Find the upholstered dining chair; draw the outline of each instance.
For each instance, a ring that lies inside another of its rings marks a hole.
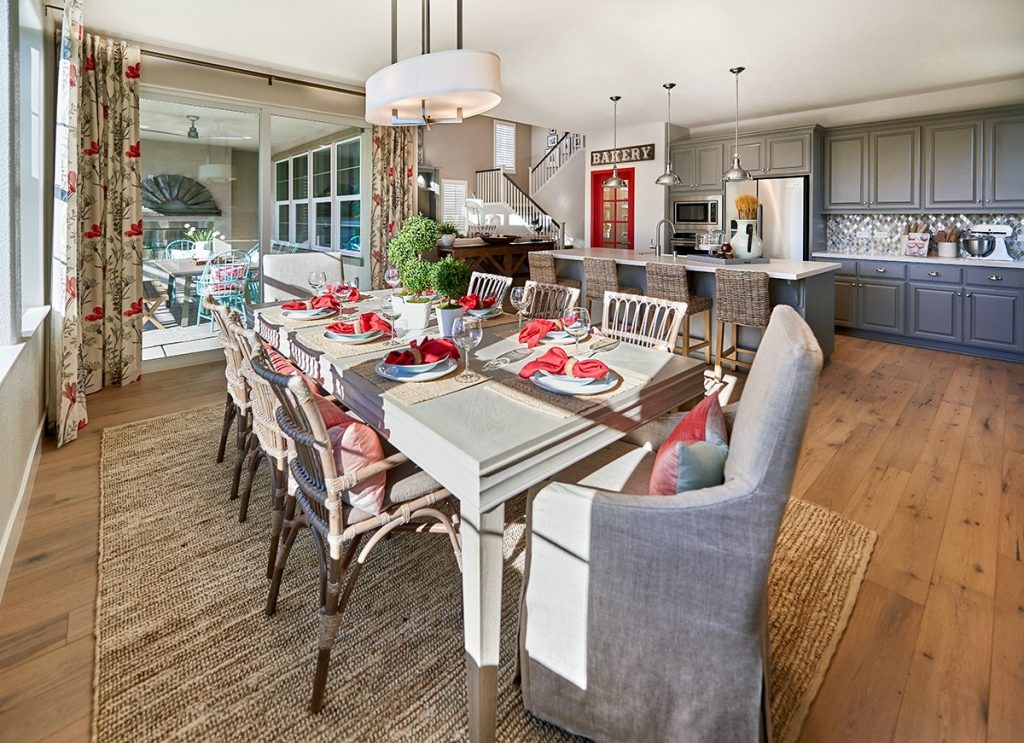
[[[502,307],[507,293],[513,281],[512,277],[508,277],[499,275],[479,272],[474,271],[471,276],[467,294],[475,294],[482,299],[492,297],[496,299],[495,306]]]
[[[242,373],[243,366],[247,363],[239,347],[237,338],[245,330],[241,319],[235,311],[220,303],[211,294],[203,297],[203,306],[214,320],[218,338],[224,349],[226,365],[225,370],[227,393],[224,416],[216,460],[220,464],[224,459],[228,435],[233,421],[236,429],[236,455],[230,496],[232,500],[238,497],[240,478],[245,459],[248,454],[248,439],[250,432],[250,404],[248,383]]]
[[[581,292],[578,288],[561,285],[538,282],[527,280],[524,289],[524,297],[525,305],[521,315],[528,318],[558,318],[566,310],[576,306]]]
[[[338,472],[332,440],[307,385],[300,377],[283,375],[269,370],[260,359],[253,360],[253,371],[271,384],[280,404],[276,418],[289,443],[288,458],[296,509],[277,551],[276,563],[267,604],[267,615],[275,613],[279,589],[289,553],[300,528],[308,527],[318,554],[320,566],[318,653],[310,709],[314,714],[322,710],[330,657],[344,613],[357,580],[371,550],[392,531],[403,530],[414,533],[447,535],[461,570],[461,544],[454,520],[435,506],[449,498],[451,494],[392,447],[382,460],[347,473]],[[386,479],[385,495],[378,514],[349,505],[349,493],[359,485],[383,473]]]
[[[671,353],[674,349],[682,321],[686,315],[686,304],[678,302],[629,293],[604,291],[601,330],[602,334],[622,342]]]
[[[789,493],[823,353],[804,320],[790,307],[780,306],[774,311],[739,402],[726,411],[733,425],[723,485],[667,496],[645,495],[655,456],[652,448],[663,442],[681,417],[678,413],[655,420],[556,477],[557,481],[532,491],[528,511],[526,563],[520,609],[519,654],[523,702],[530,713],[571,731],[597,740],[752,741],[770,739],[768,711],[767,577]]]

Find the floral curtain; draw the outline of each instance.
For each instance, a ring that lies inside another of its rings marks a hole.
[[[61,340],[60,371],[60,414],[55,422],[59,445],[73,439],[87,420],[84,396],[106,385],[124,385],[139,379],[141,372],[142,298],[142,233],[139,110],[140,49],[89,34],[82,37],[79,23],[78,65],[72,63],[72,83],[77,92],[77,153],[68,153],[78,161],[69,170],[69,201],[75,208],[66,214],[65,313]]]
[[[385,270],[387,244],[408,216],[414,214],[416,209],[417,131],[414,127],[372,126],[372,187],[370,261],[371,289],[384,289],[383,275]]]

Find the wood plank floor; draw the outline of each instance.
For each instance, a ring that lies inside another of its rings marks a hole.
[[[793,494],[826,506],[878,531],[879,539],[856,608],[803,731],[802,741],[1019,741],[1024,724],[1024,406],[1024,366],[840,336],[832,363],[821,376]],[[148,375],[143,383],[89,397],[90,423],[78,442],[59,451],[49,443],[42,457],[23,535],[0,610],[0,741],[84,741],[89,737],[98,518],[98,460],[101,428],[221,401],[223,394],[222,366],[212,365]]]

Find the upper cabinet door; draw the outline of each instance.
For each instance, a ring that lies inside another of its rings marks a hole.
[[[766,142],[767,158],[765,166],[768,173],[774,175],[781,175],[809,173],[811,169],[811,149],[812,135],[808,133],[792,135],[788,134],[776,135],[767,137]]]
[[[695,186],[696,182],[696,149],[692,146],[673,146],[671,149],[671,159],[674,171],[682,183],[675,188],[691,188]]]
[[[714,191],[723,191],[722,176],[724,172],[723,163],[723,143],[700,145],[696,146],[696,155],[697,173],[696,186],[697,190]]]
[[[991,208],[1024,208],[1024,115],[985,119],[985,177],[984,198],[985,206]]]
[[[765,138],[748,138],[739,140],[738,151],[740,155],[742,167],[755,176],[766,172],[765,147]],[[734,140],[730,140],[725,145],[722,171],[720,177],[731,167],[733,152],[735,148]]]
[[[916,208],[920,207],[920,127],[909,127],[904,129],[872,131],[870,135],[870,183],[869,204],[870,208],[889,207]]]
[[[955,122],[934,124],[924,126],[924,148],[925,166],[924,175],[925,207],[939,209],[959,208],[964,209],[975,209],[982,206],[982,123],[979,119]]]
[[[864,133],[829,135],[825,141],[825,170],[827,177],[825,184],[825,208],[831,210],[862,210],[868,208],[868,135]]]

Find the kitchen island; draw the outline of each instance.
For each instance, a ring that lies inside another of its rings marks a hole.
[[[561,277],[583,281],[583,257],[608,258],[617,261],[619,285],[646,291],[646,265],[654,262],[686,265],[691,293],[715,298],[715,273],[720,270],[744,270],[768,273],[769,291],[772,304],[787,304],[798,310],[811,328],[821,347],[826,364],[834,348],[834,316],[835,304],[834,273],[842,267],[839,262],[773,260],[760,264],[721,265],[703,262],[682,256],[656,256],[654,252],[599,248],[576,248],[551,251],[556,259],[556,272]],[[756,348],[760,338],[760,331],[750,328],[740,328],[740,341],[745,347]],[[691,331],[695,337],[706,337],[700,315],[693,317]]]

